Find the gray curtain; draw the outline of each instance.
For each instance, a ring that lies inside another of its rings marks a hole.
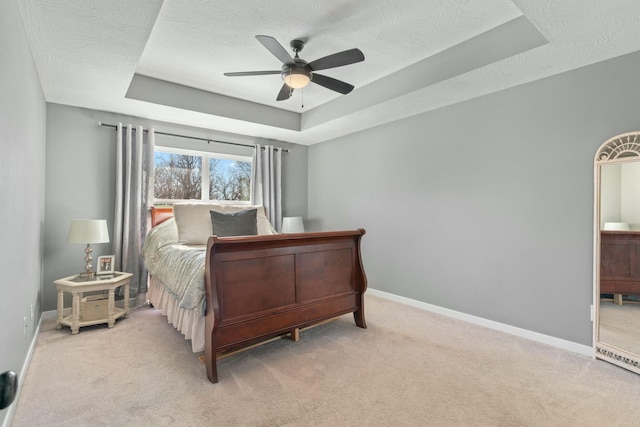
[[[256,144],[254,148],[251,187],[251,204],[264,206],[266,208],[268,219],[277,231],[281,232],[282,213],[281,210],[281,169],[282,149],[272,146]]]
[[[116,270],[131,273],[130,290],[132,297],[147,290],[147,273],[141,255],[142,244],[150,225],[149,210],[153,203],[153,177],[154,155],[154,129],[150,129],[145,133],[142,126],[134,128],[130,124],[125,127],[119,122],[117,128],[116,161],[116,191],[113,244]]]

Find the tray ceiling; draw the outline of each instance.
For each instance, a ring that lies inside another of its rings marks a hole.
[[[420,0],[380,0],[365,3],[354,0],[285,0],[228,2],[181,0],[154,0],[140,1],[24,0],[19,2],[30,44],[47,101],[211,129],[309,145],[633,52],[640,49],[640,1],[600,0],[454,0],[431,2]],[[289,40],[301,39],[307,42],[300,56],[308,61],[357,46],[364,53],[366,61],[321,72],[327,75],[355,85],[355,90],[346,96],[313,84],[284,101],[275,101],[283,81],[279,75],[225,78],[224,71],[279,70],[281,63],[254,38],[258,33],[274,37],[289,51]]]

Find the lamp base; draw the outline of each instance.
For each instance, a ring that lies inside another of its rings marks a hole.
[[[92,254],[92,248],[91,248],[89,243],[88,243],[85,249],[86,256],[85,257],[85,273],[82,273],[80,277],[85,278],[92,278],[95,276],[95,272],[92,271],[92,267],[91,263],[92,259],[91,252]]]

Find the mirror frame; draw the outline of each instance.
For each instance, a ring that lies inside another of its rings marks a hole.
[[[640,374],[640,355],[634,354],[613,345],[604,343],[599,341],[600,317],[600,246],[601,242],[600,215],[600,204],[601,166],[608,164],[615,164],[633,162],[640,162],[640,131],[619,134],[611,138],[601,145],[596,154],[594,162],[594,206],[594,285],[593,306],[595,310],[595,315],[593,327],[594,357],[606,361],[634,372]]]

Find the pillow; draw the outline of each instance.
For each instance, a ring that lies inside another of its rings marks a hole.
[[[270,223],[265,214],[264,206],[254,205],[226,205],[210,203],[177,203],[173,205],[174,216],[178,233],[178,243],[184,245],[206,245],[209,237],[212,235],[212,221],[210,213],[212,210],[225,213],[231,213],[251,209],[257,209],[257,229],[259,235],[270,234],[277,234]]]
[[[232,213],[225,213],[214,211],[215,210],[210,211],[213,233],[219,237],[236,236],[257,235],[257,228],[256,209],[250,209]]]
[[[212,231],[211,226],[211,222],[209,214],[211,207],[199,204],[174,204],[174,216],[178,233],[178,243],[186,245],[200,245],[205,244]]]

